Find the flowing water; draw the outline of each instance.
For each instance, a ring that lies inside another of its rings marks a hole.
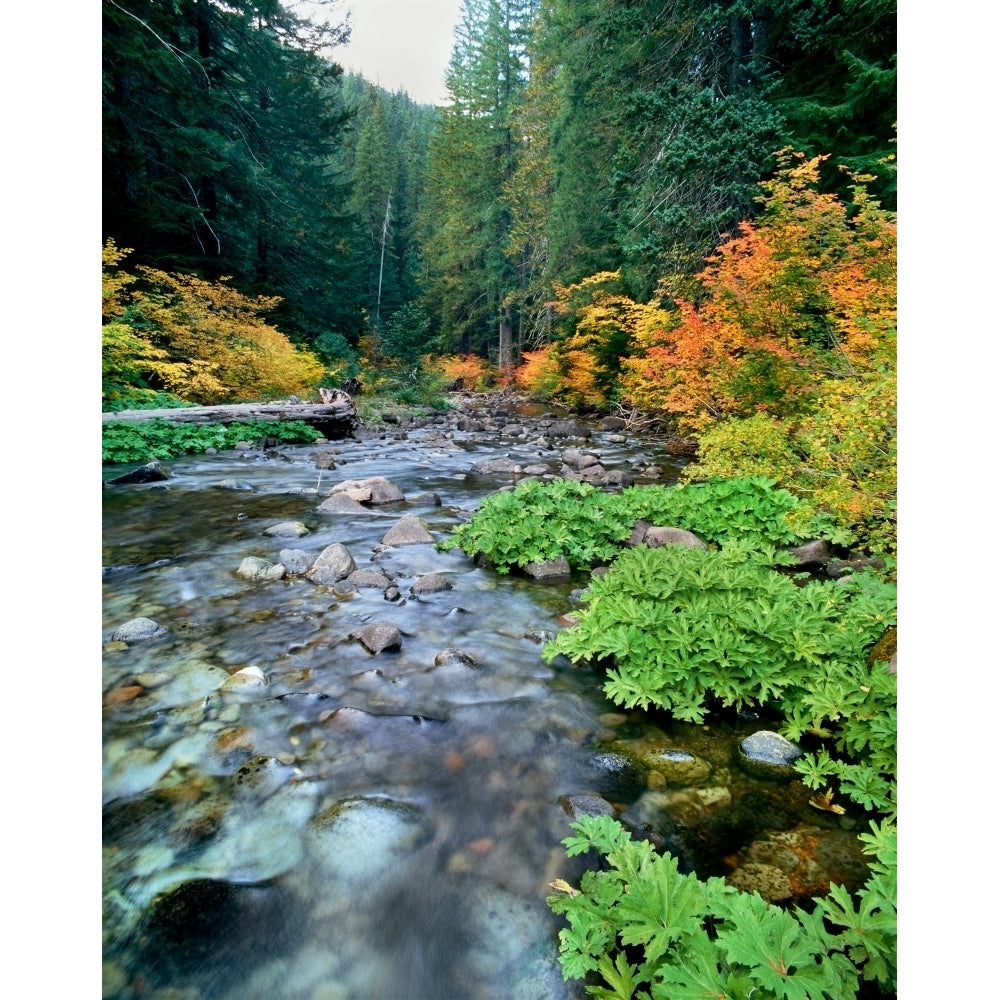
[[[716,769],[713,788],[737,781],[728,771],[736,729],[662,725],[618,711],[604,699],[594,671],[540,658],[542,644],[572,607],[585,577],[545,583],[483,569],[458,551],[443,553],[430,543],[383,547],[381,537],[405,514],[417,514],[438,541],[510,478],[472,474],[473,462],[508,454],[523,464],[545,461],[558,473],[560,448],[429,428],[375,438],[327,442],[337,467],[319,471],[313,446],[199,456],[167,463],[171,476],[165,483],[104,488],[104,997],[239,1000],[407,1000],[583,997],[581,984],[563,981],[556,957],[560,922],[544,905],[550,881],[580,874],[559,843],[572,832],[566,796],[600,792],[639,826],[655,818],[658,799],[614,770],[622,758],[604,751],[629,740],[690,749]],[[298,577],[250,583],[235,572],[247,555],[278,562],[279,550],[296,547],[314,556],[334,541],[346,546],[360,568],[378,568],[393,580],[399,597],[368,587],[351,594]],[[385,475],[408,499],[345,515],[316,510],[334,483]],[[657,456],[650,442],[596,433],[587,444],[609,467],[628,470],[655,459],[675,479],[681,463]],[[401,631],[402,646],[373,655],[355,638],[359,628],[388,621]],[[136,617],[152,618],[166,632],[138,642],[110,641],[115,628]],[[410,593],[419,576],[445,574],[452,588],[418,597]],[[285,521],[302,521],[310,532],[299,539],[269,537],[264,529]],[[674,822],[678,850],[694,844]],[[105,480],[127,470],[107,467]]]

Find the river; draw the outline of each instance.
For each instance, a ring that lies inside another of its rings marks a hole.
[[[165,462],[171,477],[163,483],[103,489],[103,599],[104,997],[169,1000],[558,1000],[585,996],[581,983],[563,981],[557,959],[559,921],[544,904],[552,879],[578,877],[580,861],[568,861],[559,842],[571,833],[568,797],[593,792],[628,810],[643,791],[615,772],[612,743],[658,736],[670,746],[694,747],[724,773],[736,737],[754,728],[675,726],[619,711],[604,699],[594,670],[541,659],[542,644],[577,603],[585,576],[544,583],[516,575],[500,576],[463,555],[424,543],[385,548],[380,539],[405,514],[416,514],[438,541],[511,477],[472,473],[476,461],[508,455],[522,464],[544,462],[557,474],[564,447],[586,448],[641,483],[641,471],[656,463],[670,483],[684,465],[641,436],[595,431],[588,441],[559,442],[461,431],[446,423],[310,446],[205,455]],[[235,572],[248,555],[275,562],[285,547],[316,554],[335,541],[347,547],[359,568],[377,568],[392,579],[399,597],[371,587],[347,593],[297,577],[250,583]],[[320,513],[318,505],[336,482],[386,476],[408,499],[350,514]],[[377,621],[395,625],[403,636],[400,648],[372,654],[356,639],[359,630]],[[133,618],[151,618],[164,634],[135,642],[111,641],[114,630]],[[443,574],[452,587],[422,596],[410,593],[420,576]],[[309,534],[292,539],[264,534],[281,522],[303,522]],[[333,458],[335,468],[317,469],[317,449]],[[106,466],[105,481],[128,470]]]

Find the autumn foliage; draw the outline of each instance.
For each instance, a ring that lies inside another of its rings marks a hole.
[[[857,537],[891,552],[895,545],[896,380],[896,219],[868,195],[866,176],[853,177],[851,204],[818,189],[823,160],[783,151],[776,176],[762,184],[762,213],[717,248],[698,277],[697,301],[676,298],[669,309],[664,301],[671,275],[664,276],[661,297],[643,305],[621,293],[619,272],[601,272],[556,292],[555,312],[567,329],[561,339],[526,355],[517,382],[528,391],[580,405],[603,405],[613,399],[670,420],[699,441],[699,461],[686,469],[687,478],[764,474],[804,497]]]
[[[484,358],[471,354],[425,358],[426,363],[437,373],[443,376],[449,384],[459,384],[464,388],[475,391],[484,391],[495,377],[495,371]]]
[[[709,258],[699,278],[703,300],[697,307],[678,299],[676,322],[638,337],[634,354],[623,364],[622,393],[638,407],[672,413],[685,431],[700,432],[725,418],[764,414],[789,418],[811,410],[823,379],[858,377],[895,357],[895,264],[896,230],[894,219],[867,196],[862,177],[856,179],[851,215],[847,206],[834,195],[817,191],[822,156],[811,159],[784,153],[783,168],[773,180],[763,183],[765,209],[756,223],[747,222]]]
[[[130,275],[119,267],[127,253],[109,241],[103,248],[103,349],[105,402],[126,389],[158,389],[189,402],[208,404],[256,400],[311,393],[326,371],[313,353],[295,347],[284,334],[266,322],[263,316],[279,302],[275,297],[247,297],[223,280],[211,283],[192,275],[171,273],[143,266]]]

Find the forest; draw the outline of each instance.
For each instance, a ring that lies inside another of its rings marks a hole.
[[[348,23],[308,18],[296,4],[277,0],[103,0],[102,406],[105,411],[281,399],[351,384],[359,399],[388,398],[413,407],[445,407],[449,389],[507,392],[574,411],[620,415],[690,441],[696,457],[684,474],[689,483],[751,483],[793,498],[802,521],[858,557],[879,558],[879,631],[894,613],[896,538],[896,4],[877,0],[463,0],[447,78],[448,102],[424,106],[342,70],[336,54],[349,38]],[[814,936],[815,980],[784,969],[757,996],[855,996],[832,985],[849,973],[886,992],[895,989],[895,675],[876,693],[851,681],[802,725],[826,735],[850,724],[838,747],[851,764],[812,757],[814,788],[837,778],[880,817],[872,825],[873,879],[857,907],[844,893],[775,934]],[[575,946],[564,942],[563,964],[576,975],[601,971],[606,996],[630,997],[644,974],[655,996],[736,996],[751,980],[675,980],[662,959],[671,942],[630,939],[627,919],[618,941],[646,947],[646,963],[632,968],[633,951],[603,940],[592,922],[611,905],[571,889],[554,906],[571,915]],[[637,884],[681,882],[608,826],[585,824],[570,853],[596,849]],[[738,921],[764,925],[778,917],[746,911]],[[877,722],[889,748],[880,757],[870,730]]]

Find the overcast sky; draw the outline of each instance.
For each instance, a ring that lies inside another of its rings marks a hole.
[[[348,70],[359,73],[389,91],[404,90],[420,103],[443,104],[447,97],[444,79],[453,44],[453,29],[459,18],[461,0],[346,0],[345,7],[351,12],[352,34],[349,44],[334,51],[334,59]]]

